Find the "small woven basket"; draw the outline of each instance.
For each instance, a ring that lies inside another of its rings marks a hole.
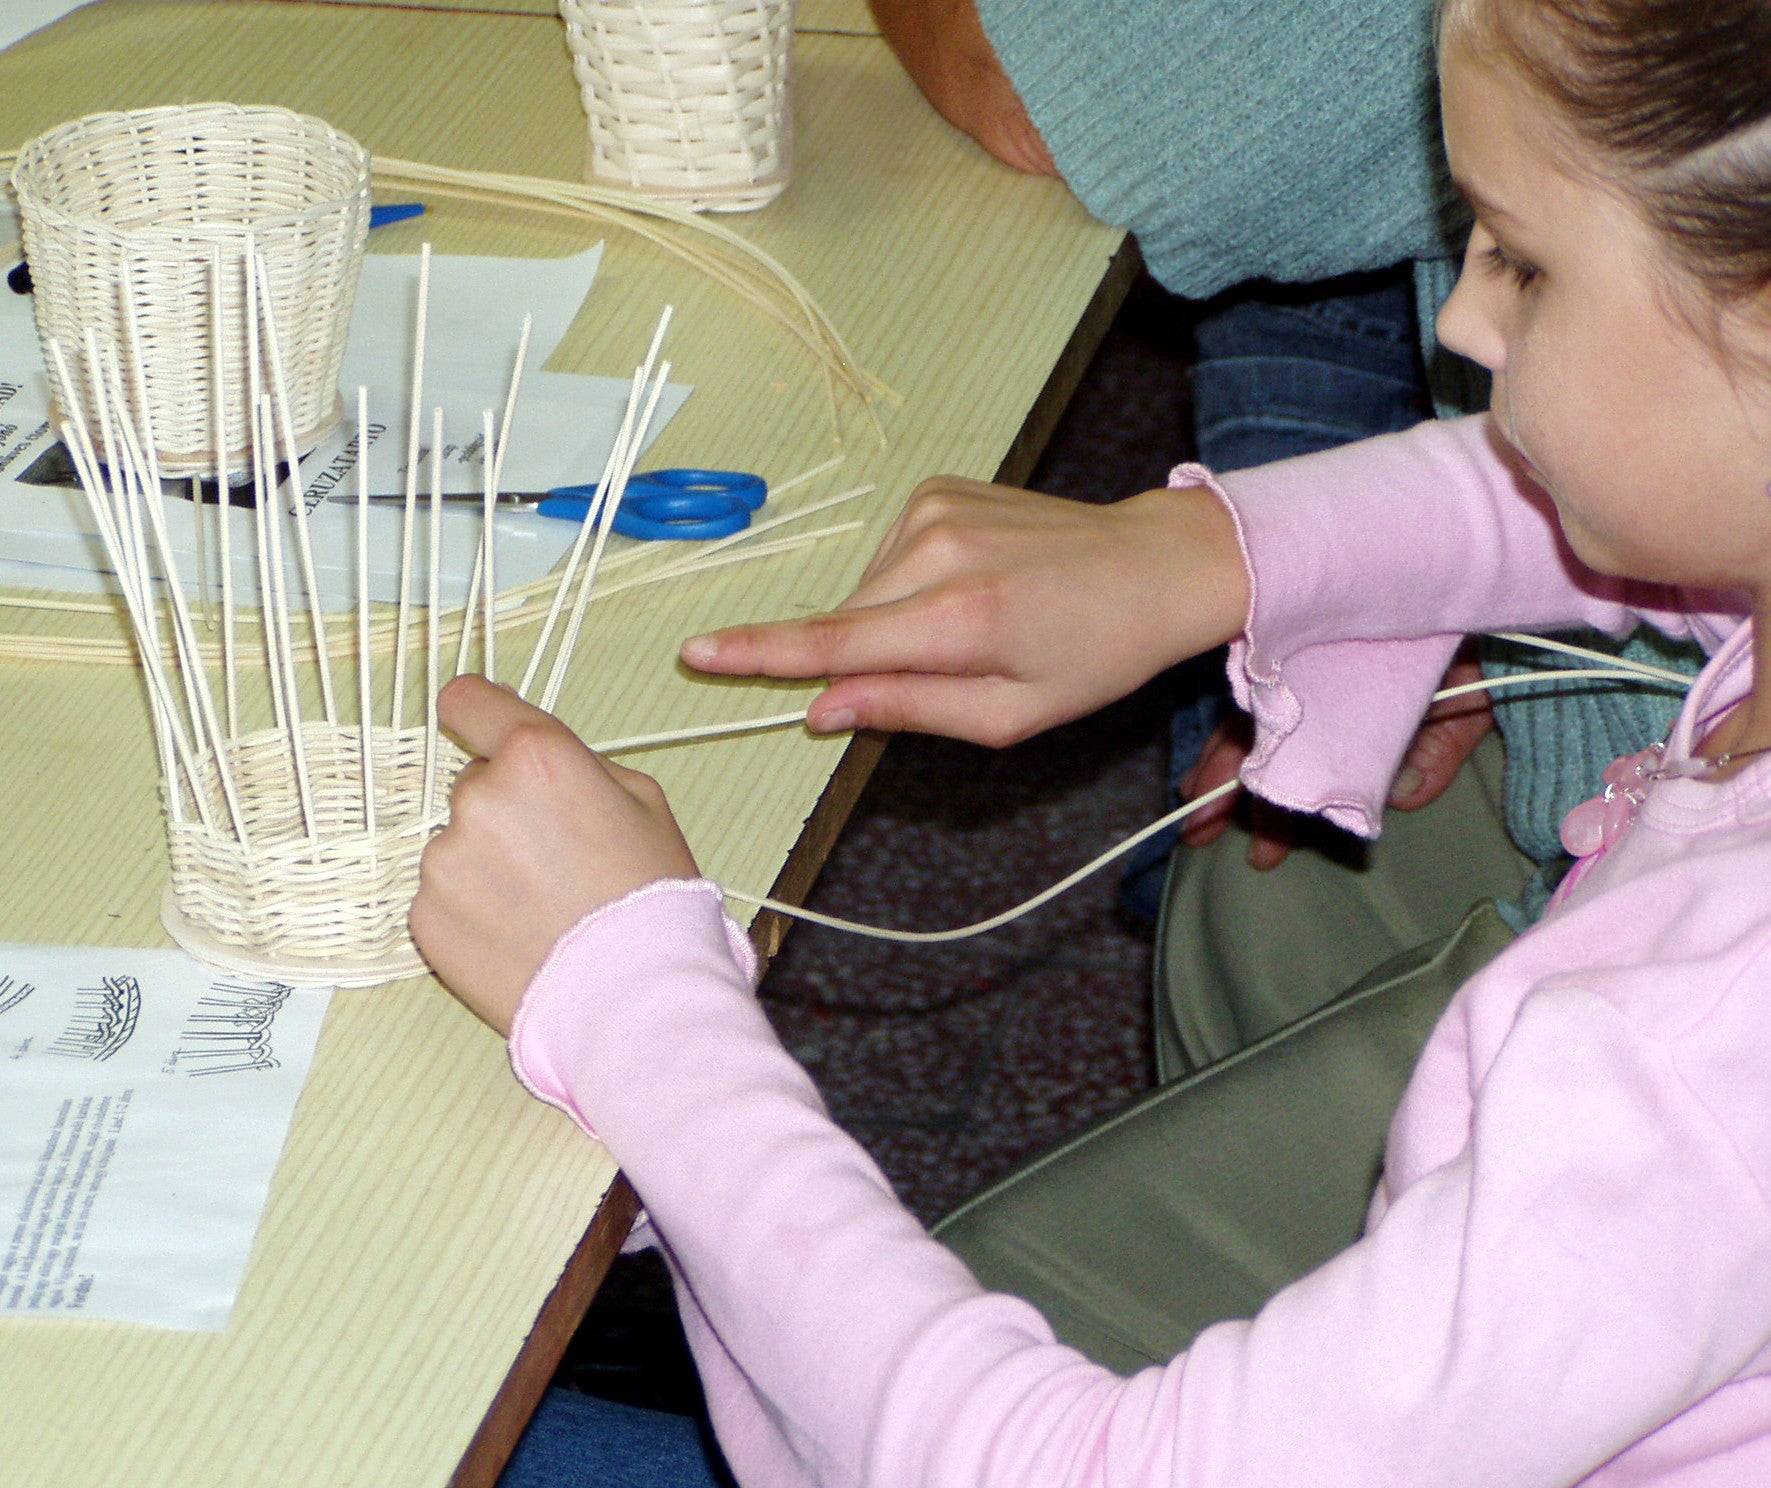
[[[467,758],[445,738],[438,742],[433,811],[422,801],[426,729],[371,729],[376,822],[373,834],[366,829],[361,730],[309,721],[301,729],[313,830],[310,836],[287,731],[266,729],[229,742],[225,753],[250,842],[235,840],[213,755],[197,761],[215,830],[190,815],[166,822],[171,876],[161,915],[173,938],[204,961],[295,985],[367,986],[425,969],[407,933],[407,914],[417,887],[422,850],[445,816],[452,782]]]
[[[586,179],[698,210],[740,211],[758,208],[778,196],[789,181],[792,135],[789,87],[793,0],[558,0],[588,120]]]
[[[143,424],[134,381],[139,376],[152,414],[155,450],[163,475],[213,475],[216,439],[214,370],[220,345],[226,457],[230,471],[243,471],[249,442],[244,252],[249,242],[265,259],[296,441],[304,453],[336,426],[343,413],[337,386],[371,207],[368,155],[360,145],[321,121],[278,108],[210,103],[91,115],[63,125],[25,144],[12,171],[34,287],[36,323],[48,362],[50,340],[61,341],[96,437],[85,359],[72,356],[89,327],[122,358],[125,393],[137,428]],[[126,298],[141,345],[141,366],[132,363]],[[210,289],[217,262],[222,286],[219,334]]]

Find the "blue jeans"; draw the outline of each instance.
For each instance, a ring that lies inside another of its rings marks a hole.
[[[1193,392],[1195,447],[1200,461],[1219,474],[1301,455],[1412,426],[1431,414],[1421,362],[1410,265],[1305,287],[1258,285],[1235,291],[1197,321]],[[1170,782],[1177,788],[1228,707],[1220,656],[1197,659],[1172,674],[1177,703],[1170,727]],[[1134,918],[1155,922],[1167,863],[1178,835],[1172,831],[1153,838],[1128,859],[1122,882],[1121,901]]]
[[[705,1438],[705,1426],[686,1416],[605,1401],[563,1388],[549,1389],[500,1479],[498,1488],[729,1488],[730,1479],[718,1462],[718,1452]]]
[[[1240,293],[1196,325],[1197,358],[1193,374],[1195,440],[1200,460],[1217,472],[1230,471],[1300,455],[1411,426],[1430,414],[1421,366],[1411,273],[1406,268],[1297,288],[1266,286]]]

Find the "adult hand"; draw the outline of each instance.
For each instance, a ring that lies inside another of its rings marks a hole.
[[[1490,695],[1484,690],[1433,703],[1392,783],[1388,805],[1403,810],[1420,809],[1440,797],[1495,723]],[[1473,643],[1466,642],[1444,676],[1441,688],[1453,688],[1482,680],[1482,671]]]
[[[1029,174],[1058,176],[1056,165],[983,29],[974,0],[869,0],[870,8],[886,42],[927,99],[942,116],[1002,162]]]
[[[1393,782],[1387,804],[1399,810],[1418,810],[1441,796],[1495,722],[1488,693],[1476,692],[1433,704],[1416,735]],[[1180,785],[1183,799],[1193,799],[1238,776],[1252,745],[1252,723],[1241,713],[1215,728],[1194,767]],[[1258,871],[1268,871],[1284,861],[1292,846],[1294,815],[1257,798],[1251,802],[1248,863]],[[1204,847],[1224,833],[1242,793],[1233,793],[1209,805],[1182,824],[1181,841],[1190,848]],[[1480,680],[1481,670],[1470,645],[1466,644],[1445,674],[1442,687],[1449,688]]]
[[[438,699],[439,720],[476,757],[454,783],[450,824],[427,845],[409,923],[414,940],[434,971],[467,1006],[501,1033],[507,1033],[521,996],[561,935],[588,913],[657,878],[697,876],[696,864],[655,781],[595,755],[556,719],[480,677],[463,675],[444,688]]]
[[[837,678],[812,704],[807,725],[817,731],[872,728],[941,734],[995,746],[1010,744],[1116,700],[1172,663],[1222,643],[1240,631],[1246,618],[1247,582],[1233,521],[1223,504],[1205,488],[1150,491],[1109,506],[1089,505],[949,476],[926,482],[916,491],[851,597],[837,611],[809,619],[733,628],[684,642],[682,660],[699,670],[726,674]]]

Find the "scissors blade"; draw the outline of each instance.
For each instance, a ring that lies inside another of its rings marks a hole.
[[[532,510],[547,496],[543,493],[507,492],[498,494],[493,500],[500,510]],[[440,500],[446,505],[469,505],[479,507],[484,505],[484,494],[467,492],[444,492]],[[368,499],[371,506],[403,504],[405,497],[403,492],[370,493]],[[330,502],[353,505],[358,501],[357,493],[349,491],[335,491],[326,499]],[[416,504],[421,507],[428,505],[430,498],[426,492],[420,492],[416,498]]]

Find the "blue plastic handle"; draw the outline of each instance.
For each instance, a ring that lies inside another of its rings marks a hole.
[[[640,540],[707,540],[731,535],[749,525],[751,514],[765,503],[768,488],[762,477],[745,472],[705,469],[671,468],[634,475],[610,524],[616,532]],[[535,508],[543,516],[582,522],[586,519],[599,487],[595,485],[557,487]]]
[[[610,526],[620,534],[640,540],[704,540],[724,537],[749,527],[752,510],[732,495],[703,491],[684,491],[671,493],[635,492],[630,488],[614,515]]]
[[[687,468],[668,468],[639,474],[632,477],[627,488],[629,494],[645,496],[684,493],[705,493],[722,495],[740,501],[749,511],[759,510],[767,499],[767,483],[758,475],[739,471]]]
[[[422,203],[392,203],[372,207],[370,213],[369,228],[373,229],[413,219],[424,214],[425,208]]]

